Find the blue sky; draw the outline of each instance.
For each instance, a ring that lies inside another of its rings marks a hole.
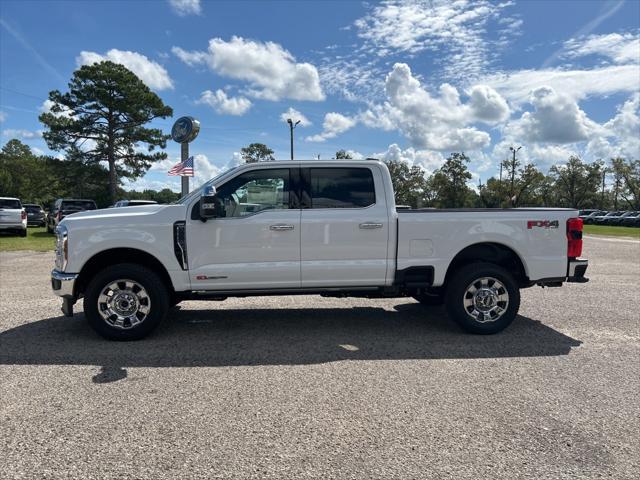
[[[289,137],[285,120],[289,115],[302,120],[296,132],[296,158],[331,158],[339,148],[350,150],[356,156],[403,160],[433,172],[450,152],[464,150],[470,158],[475,181],[494,175],[510,144],[524,145],[521,158],[545,170],[574,152],[589,160],[619,155],[640,158],[640,1],[496,1],[480,0],[389,2],[310,1],[298,2],[211,2],[194,0],[120,1],[4,1],[0,2],[0,143],[18,137],[37,151],[48,153],[37,118],[51,89],[63,89],[77,66],[107,58],[133,69],[178,115],[193,115],[201,121],[202,131],[190,148],[196,156],[196,184],[237,161],[240,148],[252,142],[262,142],[274,149],[277,158],[288,159]],[[169,143],[169,159],[155,166],[146,176],[126,188],[179,188],[178,180],[165,175],[180,154],[178,144]],[[168,132],[173,118],[156,123]]]

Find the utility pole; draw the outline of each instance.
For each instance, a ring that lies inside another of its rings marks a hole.
[[[287,122],[289,124],[290,130],[290,144],[291,160],[294,160],[294,136],[293,131],[296,127],[302,121],[298,120],[294,123],[292,119],[288,117]]]
[[[515,204],[515,193],[514,189],[515,175],[515,171],[518,164],[516,158],[516,153],[523,147],[521,146],[514,148],[513,146],[509,146],[510,150],[512,151],[513,157],[511,164],[511,180],[510,199],[513,207]]]
[[[602,183],[601,200],[601,204],[600,206],[601,210],[604,210],[604,202],[605,188],[605,184],[607,169],[605,168],[603,168]]]

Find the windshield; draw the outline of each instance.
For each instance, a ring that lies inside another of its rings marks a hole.
[[[200,195],[201,190],[206,186],[211,185],[217,182],[222,177],[227,175],[239,167],[235,166],[231,168],[222,172],[213,178],[191,192],[172,203],[173,204],[182,204],[187,203],[190,199]]]
[[[89,200],[72,200],[70,201],[63,201],[61,207],[62,210],[92,210],[97,208],[94,202]]]
[[[9,199],[0,199],[0,208],[5,209],[21,209],[22,207],[21,203],[19,200]]]

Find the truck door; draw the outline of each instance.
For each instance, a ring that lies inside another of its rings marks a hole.
[[[373,167],[328,167],[301,169],[303,189],[302,196],[301,239],[301,287],[368,286],[381,286],[385,284],[387,265],[387,250],[389,230],[389,218],[381,175],[378,169]]]
[[[300,287],[300,210],[294,185],[299,172],[298,168],[266,168],[262,167],[236,175],[218,188],[217,196],[223,205],[223,216],[203,222],[193,213],[188,221],[187,237],[189,270],[192,290],[242,290],[296,288]],[[193,208],[199,209],[197,202]]]

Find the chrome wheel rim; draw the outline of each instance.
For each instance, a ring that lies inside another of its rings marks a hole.
[[[97,303],[99,313],[103,319],[109,326],[124,330],[130,329],[141,324],[145,320],[149,313],[151,304],[150,298],[144,287],[138,282],[128,279],[118,279],[105,286],[99,295]]]
[[[509,294],[504,284],[499,280],[493,277],[481,277],[469,284],[464,293],[463,298],[464,309],[469,316],[479,323],[485,323],[494,322],[501,318],[507,310],[509,305]]]

